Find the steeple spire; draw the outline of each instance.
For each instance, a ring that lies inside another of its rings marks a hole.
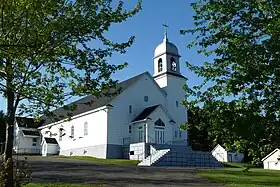
[[[164,28],[164,41],[163,39],[164,42],[168,41],[167,34],[167,28],[170,27],[166,24],[163,24]]]

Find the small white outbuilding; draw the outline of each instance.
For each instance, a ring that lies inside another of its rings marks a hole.
[[[55,138],[48,138],[44,137],[42,143],[42,156],[57,155],[59,155],[59,152],[60,148],[58,144],[58,143]]]
[[[212,155],[219,161],[222,162],[242,162],[244,159],[244,155],[243,153],[239,153],[234,151],[227,151],[225,148],[218,144],[212,151],[212,153],[211,151]]]
[[[262,160],[264,169],[279,170],[280,170],[280,149],[278,148],[276,149],[270,153],[265,157]]]

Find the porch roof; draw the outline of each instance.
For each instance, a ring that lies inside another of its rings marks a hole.
[[[132,122],[134,122],[146,119],[159,105],[155,105],[144,109]]]
[[[54,138],[45,138],[47,137],[44,138],[47,144],[58,144],[57,140]]]

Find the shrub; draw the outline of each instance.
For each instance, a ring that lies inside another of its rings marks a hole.
[[[21,187],[31,182],[31,173],[32,173],[28,165],[27,159],[25,156],[24,160],[19,160],[13,159],[14,173],[14,187]],[[0,168],[0,187],[4,187],[4,183],[5,183],[4,179],[6,178],[7,173],[5,173],[5,169],[7,168],[7,164],[11,161],[9,161],[6,163],[5,163],[2,161]]]

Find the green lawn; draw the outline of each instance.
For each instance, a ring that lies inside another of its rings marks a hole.
[[[207,178],[210,180],[215,181],[215,182],[225,184],[225,186],[234,187],[266,187],[264,186],[273,187],[280,186],[280,171],[270,170],[266,170],[259,168],[254,168],[250,169],[249,173],[246,173],[241,170],[245,169],[243,167],[244,164],[233,164],[234,167],[231,168],[227,166],[226,168],[220,169],[203,170],[197,174],[199,175],[199,176]]]
[[[94,162],[99,163],[107,164],[120,165],[136,165],[140,162],[139,161],[133,160],[117,159],[103,159],[87,156],[57,156],[57,158],[65,158],[72,159],[85,160]]]
[[[88,184],[69,184],[61,183],[49,184],[45,184],[31,183],[33,184],[29,184],[24,187],[105,187],[104,185],[100,185]]]

